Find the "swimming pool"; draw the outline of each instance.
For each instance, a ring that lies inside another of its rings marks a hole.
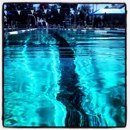
[[[7,127],[117,127],[115,126],[122,127],[126,125],[126,115],[125,92],[126,88],[125,81],[125,36],[117,34],[97,33],[90,31],[49,30],[49,31],[40,29],[15,35],[4,35],[4,86],[3,92],[4,90],[3,124]]]

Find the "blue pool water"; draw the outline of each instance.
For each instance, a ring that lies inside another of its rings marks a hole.
[[[126,87],[125,82],[125,36],[123,35],[102,33],[96,33],[88,31],[60,31],[52,30],[48,31],[44,30],[37,30],[33,31],[27,32],[21,34],[13,35],[4,35],[4,86],[3,91],[4,91],[3,124],[7,127],[117,127],[115,126],[122,127],[126,125],[126,116],[125,91]]]

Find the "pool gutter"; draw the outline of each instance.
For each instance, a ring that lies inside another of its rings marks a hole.
[[[49,30],[58,29],[56,30],[61,30],[76,31],[80,31],[84,32],[89,31],[97,33],[112,33],[121,34],[125,34],[125,29],[120,29],[116,28],[118,29],[114,28],[116,29],[106,28],[90,28],[76,29],[72,29],[68,28],[70,29],[62,28],[59,29],[55,28],[48,28]],[[34,28],[32,29],[21,30],[17,31],[7,32],[3,33],[6,35],[14,35],[19,34],[30,31],[36,30],[39,28]]]
[[[37,30],[37,28],[34,28],[32,29],[20,30],[16,31],[6,32],[3,34],[8,35],[14,35],[26,32],[30,31]]]

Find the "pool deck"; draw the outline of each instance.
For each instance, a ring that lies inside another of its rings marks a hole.
[[[123,28],[124,29],[114,28],[115,29],[109,28],[90,28],[76,29],[71,29],[67,28],[69,29],[63,28],[59,28],[61,29],[55,28],[47,28],[49,29],[44,28],[43,30],[48,30],[53,29],[57,30],[55,29],[59,30],[63,30],[74,31],[85,31],[83,32],[88,31],[98,33],[112,33],[121,34],[125,34],[125,29]],[[14,35],[26,32],[36,30],[40,28],[30,28],[32,29],[18,30],[18,31],[4,32],[5,35]]]

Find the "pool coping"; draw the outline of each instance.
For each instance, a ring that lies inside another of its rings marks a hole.
[[[89,31],[97,33],[112,33],[121,34],[125,34],[125,29],[113,28],[115,29],[111,28],[86,28],[82,29],[67,29],[65,30],[79,31],[85,31],[83,32],[88,31]]]
[[[85,32],[90,31],[96,33],[112,33],[121,34],[125,34],[125,29],[123,28],[124,29],[114,28],[115,29],[109,28],[88,28],[78,29],[64,28],[59,28],[61,29],[55,28],[47,28],[49,29],[44,28],[42,29],[45,30],[59,30],[74,31],[83,31],[83,32],[87,31]],[[32,28],[30,29],[20,30],[16,31],[6,32],[3,34],[8,35],[13,35],[20,34],[26,32],[35,30],[40,29],[41,29],[43,28]]]
[[[37,28],[31,28],[33,29],[20,30],[16,31],[6,32],[3,34],[7,35],[11,35],[18,34],[30,31],[37,30]]]

